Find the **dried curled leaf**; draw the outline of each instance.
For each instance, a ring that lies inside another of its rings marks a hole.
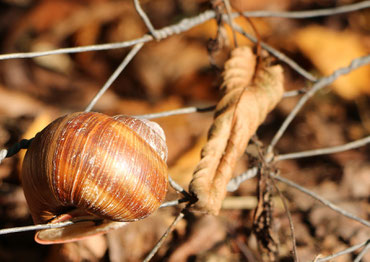
[[[202,150],[201,159],[196,168],[193,175],[193,179],[190,185],[190,190],[198,199],[195,208],[201,211],[217,215],[221,207],[222,201],[226,194],[226,188],[227,184],[231,178],[237,161],[244,152],[251,137],[256,131],[259,125],[263,122],[267,115],[277,104],[281,100],[283,93],[283,72],[280,66],[275,66],[259,69],[252,83],[251,82],[255,72],[256,58],[249,47],[240,47],[232,51],[231,58],[225,63],[224,80],[222,87],[224,95],[217,105],[214,122],[209,131],[208,136],[208,141]]]

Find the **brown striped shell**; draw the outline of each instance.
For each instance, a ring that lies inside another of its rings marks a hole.
[[[67,228],[39,231],[35,238],[38,243],[47,243],[66,242],[76,240],[86,236],[106,231],[122,224],[110,221],[133,221],[144,218],[156,210],[165,198],[168,180],[166,163],[167,157],[167,149],[163,130],[156,123],[126,116],[119,116],[111,117],[98,113],[74,113],[60,118],[51,123],[34,138],[27,152],[23,163],[22,174],[22,181],[26,198],[35,224],[52,223],[67,220],[84,221]]]

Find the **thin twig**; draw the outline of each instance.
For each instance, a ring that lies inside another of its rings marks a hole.
[[[71,220],[67,221],[58,223],[41,224],[26,226],[16,227],[10,228],[0,229],[0,235],[10,234],[22,232],[33,231],[41,230],[46,229],[52,229],[59,228],[75,224],[82,221],[83,220],[76,221],[72,221]],[[162,208],[176,206],[182,203],[188,202],[189,200],[185,198],[181,199],[180,199],[163,203],[159,208]]]
[[[143,21],[151,34],[156,40],[160,40],[159,36],[156,33],[156,31],[153,26],[148,17],[142,8],[140,4],[139,0],[134,0],[134,5],[136,10]]]
[[[183,209],[175,219],[172,224],[168,227],[166,231],[162,236],[158,242],[153,248],[147,256],[143,261],[143,262],[147,262],[151,260],[151,259],[156,253],[162,245],[169,235],[174,229],[176,225],[184,216],[183,211],[185,210]]]
[[[90,104],[86,107],[85,112],[89,112],[94,106],[100,98],[108,89],[111,85],[117,78],[125,68],[128,64],[134,57],[142,47],[143,47],[144,43],[139,43],[134,46],[121,63],[109,78],[93,99],[91,100]]]
[[[31,139],[23,139],[17,143],[13,145],[8,149],[4,149],[0,150],[0,165],[5,158],[10,157],[14,155],[20,151],[22,149],[27,149],[31,143],[33,139],[33,138]]]
[[[162,204],[159,208],[162,208],[175,206],[180,205],[178,204],[189,202],[189,199],[187,198],[181,198],[183,199],[179,199],[171,201],[166,202]]]
[[[248,180],[255,177],[258,173],[258,169],[257,167],[253,167],[240,175],[235,177],[229,181],[229,182],[227,185],[227,191],[229,192],[233,192],[237,190],[239,188],[240,184],[247,180]]]
[[[328,261],[336,257],[350,253],[351,253],[360,248],[366,245],[367,246],[369,246],[370,242],[370,238],[369,240],[365,241],[364,242],[346,249],[331,255],[326,257],[316,259],[317,262],[323,262]],[[357,262],[359,262],[358,260]]]
[[[290,159],[296,159],[300,158],[316,156],[321,155],[335,153],[343,152],[344,151],[354,149],[365,145],[370,142],[370,136],[363,138],[343,145],[325,148],[300,152],[285,154],[277,155],[273,160],[278,161]]]
[[[369,251],[370,247],[370,239],[368,239],[367,242],[366,246],[363,249],[358,255],[355,259],[354,262],[360,262],[364,255]]]
[[[290,11],[286,12],[274,11],[249,11],[243,12],[244,15],[250,17],[276,17],[285,18],[300,19],[318,17],[324,16],[328,16],[345,13],[356,11],[370,7],[370,1],[363,1],[361,2],[332,8],[320,9],[316,10],[298,11]]]
[[[199,112],[201,113],[206,112],[210,112],[214,110],[216,106],[211,106],[209,107],[203,108],[193,107],[189,107],[172,110],[155,113],[140,115],[136,115],[132,117],[140,118],[151,119],[166,117],[177,115],[194,113]]]
[[[297,251],[296,238],[294,226],[290,211],[289,210],[287,202],[285,197],[278,187],[273,179],[271,179],[272,183],[279,195],[284,207],[286,214],[288,218],[291,233],[292,243],[292,250],[294,261],[297,262],[299,261]]]
[[[234,42],[234,46],[237,47],[238,47],[238,45],[235,31],[234,26],[234,24],[231,11],[231,6],[229,0],[223,0],[224,5],[226,9],[228,22],[231,28],[232,33]]]
[[[307,92],[307,89],[304,89],[303,87],[303,89],[288,91],[283,94],[283,98],[287,98],[297,96],[303,94]]]
[[[0,165],[5,158],[6,158],[8,151],[7,149],[1,149],[0,152]]]
[[[151,119],[171,116],[184,114],[188,114],[197,112],[201,113],[210,112],[214,110],[216,106],[210,106],[205,108],[191,107],[183,108],[172,110],[157,113],[147,114],[134,116],[132,117]],[[20,149],[27,149],[32,139],[28,140],[24,139],[15,144],[9,149],[0,149],[0,164],[6,158],[18,153]],[[91,101],[89,107],[85,109],[87,111],[91,110],[90,106],[97,101],[106,90],[109,87],[108,82],[114,81],[113,77],[117,77],[112,75],[110,79],[106,83],[95,97],[96,101]],[[119,69],[117,67],[116,71]],[[124,63],[122,62],[121,66]]]
[[[110,50],[128,47],[141,43],[152,41],[154,37],[150,35],[145,35],[136,39],[123,42],[102,44],[77,47],[56,49],[47,51],[35,52],[12,53],[0,55],[0,60],[23,58],[30,58],[49,55],[78,53],[92,51]],[[264,11],[244,12],[243,14],[250,17],[272,16],[277,17],[286,17],[290,14],[294,14],[289,18],[302,18],[336,14],[368,8],[370,5],[370,1],[364,1],[356,4],[343,6],[334,8],[292,12],[270,12]],[[156,34],[160,35],[160,40],[174,34],[179,34],[188,30],[211,19],[215,18],[216,13],[212,10],[208,10],[198,15],[190,18],[185,18],[178,23],[158,30],[156,30]],[[231,15],[234,17],[240,16],[236,12]]]
[[[272,152],[274,147],[286,130],[289,125],[304,105],[316,92],[335,81],[339,76],[350,73],[352,71],[362,66],[370,63],[370,55],[368,55],[352,60],[349,66],[339,69],[329,76],[322,78],[314,84],[312,88],[304,95],[301,98],[294,108],[290,113],[283,123],[280,128],[275,135],[270,144],[267,151],[268,153]]]
[[[354,215],[348,212],[337,206],[331,202],[325,199],[313,192],[297,184],[292,181],[287,179],[280,176],[272,176],[273,178],[290,186],[308,195],[317,200],[326,206],[327,206],[333,210],[346,217],[361,223],[362,224],[368,227],[370,227],[370,221],[365,220]]]
[[[176,191],[180,193],[186,198],[190,201],[192,198],[192,197],[185,189],[180,186],[182,185],[180,185],[169,176],[169,182],[172,188]]]
[[[28,226],[16,227],[10,228],[0,229],[0,235],[16,233],[20,232],[33,231],[45,229],[50,229],[59,228],[75,224],[75,222],[71,221],[68,221],[59,223],[51,224],[41,224]]]
[[[294,70],[301,75],[307,79],[313,82],[317,81],[317,78],[306,70],[304,69],[294,61],[290,58],[288,57],[284,54],[267,44],[261,41],[260,43],[262,48],[263,48],[277,58],[288,65]],[[254,43],[256,43],[259,41],[255,37],[247,33],[243,30],[243,28],[236,24],[234,26],[235,30],[247,38]]]

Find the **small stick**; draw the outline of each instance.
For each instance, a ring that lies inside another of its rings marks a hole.
[[[91,111],[94,106],[101,97],[108,89],[111,85],[117,78],[120,74],[143,46],[144,44],[145,43],[140,43],[136,45],[135,45],[117,68],[109,78],[100,90],[96,95],[91,101],[89,105],[86,107],[85,112],[87,112]]]
[[[364,248],[358,255],[355,259],[354,262],[360,262],[363,257],[367,252],[370,248],[370,238],[367,242],[366,246]]]
[[[311,150],[300,152],[285,154],[278,155],[274,158],[276,162],[277,161],[285,160],[290,159],[296,159],[300,158],[316,156],[321,155],[341,152],[357,148],[365,145],[369,143],[370,143],[370,136],[363,138],[349,143],[338,146],[331,147],[319,149]]]
[[[346,211],[327,200],[318,195],[311,191],[295,183],[294,182],[280,176],[272,176],[273,178],[290,186],[308,195],[317,200],[326,206],[327,206],[331,209],[346,217],[356,221],[368,227],[370,227],[370,222],[361,218],[358,217]]]
[[[366,245],[366,246],[363,251],[368,247],[370,246],[370,239],[368,239],[368,240],[364,242],[341,251],[326,257],[316,259],[316,262],[322,262],[329,261],[336,257],[346,254],[351,253],[360,248]],[[358,260],[357,262],[359,262]]]
[[[331,8],[321,9],[316,10],[298,11],[290,11],[286,12],[282,11],[247,11],[242,13],[246,16],[253,17],[274,17],[287,18],[298,19],[311,18],[325,16],[329,16],[356,11],[363,9],[370,8],[370,1],[362,1],[357,3]]]
[[[209,107],[204,108],[192,107],[188,107],[172,110],[165,111],[157,113],[155,113],[140,115],[132,116],[135,117],[139,118],[152,119],[166,117],[177,115],[194,113],[198,112],[201,113],[210,112],[214,110],[216,106],[211,106]]]
[[[285,197],[277,186],[274,180],[272,179],[271,180],[283,203],[286,214],[287,215],[290,227],[291,234],[292,240],[292,249],[294,261],[297,262],[299,261],[297,252],[296,239],[294,226],[290,211],[289,210],[287,202]],[[273,178],[274,177],[270,175],[272,178]]]
[[[192,199],[195,197],[193,197],[183,188],[169,176],[169,182],[172,188],[179,193],[181,193],[184,197],[188,199],[188,201],[194,200]]]
[[[317,81],[317,78],[306,70],[304,69],[294,61],[290,58],[288,57],[284,54],[267,44],[261,41],[260,43],[261,47],[268,51],[270,53],[277,58],[288,65],[294,70],[301,75],[307,79],[313,82]],[[234,27],[236,31],[240,33],[246,37],[254,43],[257,43],[258,40],[256,38],[249,34],[244,31],[243,28],[236,24],[235,23]]]
[[[235,31],[234,26],[234,24],[231,12],[231,6],[229,0],[223,0],[224,5],[226,9],[228,22],[231,28],[234,42],[234,46],[237,47],[238,47],[238,45]]]
[[[32,52],[20,52],[0,55],[0,60],[24,58],[32,58],[42,56],[58,54],[67,54],[94,51],[109,50],[123,48],[146,42],[152,41],[155,37],[147,34],[137,39],[122,42],[93,45],[84,46],[78,47],[64,48],[46,51]],[[300,18],[318,17],[355,11],[370,7],[370,1],[363,1],[358,3],[332,8],[304,11],[282,12],[259,11],[245,12],[243,14],[250,17],[273,17]],[[160,40],[174,34],[178,34],[186,31],[211,19],[215,18],[216,14],[213,10],[208,10],[193,17],[183,19],[179,23],[168,26],[156,31],[156,34],[160,35]],[[233,13],[231,17],[238,17],[239,13]]]
[[[51,229],[63,227],[75,224],[75,222],[71,221],[66,221],[64,222],[52,224],[41,224],[28,226],[16,227],[10,228],[0,229],[0,235],[16,233],[20,232],[33,231],[45,229]]]
[[[136,10],[143,21],[148,29],[150,33],[156,40],[160,40],[160,35],[158,34],[157,33],[152,24],[150,21],[150,20],[142,8],[140,4],[139,0],[134,0],[134,5]]]
[[[177,224],[184,216],[183,211],[186,209],[183,209],[175,219],[165,232],[157,243],[146,257],[143,261],[143,262],[147,262],[151,260],[152,258],[157,252],[169,235],[174,229]]]
[[[272,152],[275,145],[280,139],[286,130],[289,125],[301,109],[306,102],[318,91],[333,82],[342,75],[347,74],[356,69],[360,67],[370,63],[370,55],[365,56],[361,57],[355,59],[346,67],[338,69],[329,76],[322,78],[314,84],[312,88],[303,96],[301,98],[285,120],[278,131],[277,131],[270,144],[267,150],[268,154]]]
[[[229,192],[233,192],[237,190],[239,188],[240,184],[247,180],[248,180],[255,177],[258,173],[258,168],[256,167],[254,167],[250,169],[238,176],[237,176],[230,180],[227,186],[227,191]]]

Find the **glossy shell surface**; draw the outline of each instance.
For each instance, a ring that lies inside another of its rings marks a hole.
[[[22,181],[25,194],[35,224],[49,222],[56,217],[77,209],[82,214],[91,215],[104,219],[116,221],[134,221],[148,216],[158,208],[166,196],[168,180],[166,163],[167,155],[167,149],[163,132],[158,125],[153,129],[150,122],[125,116],[110,117],[99,113],[75,113],[59,118],[53,122],[36,136],[26,154],[23,165],[22,174]]]

